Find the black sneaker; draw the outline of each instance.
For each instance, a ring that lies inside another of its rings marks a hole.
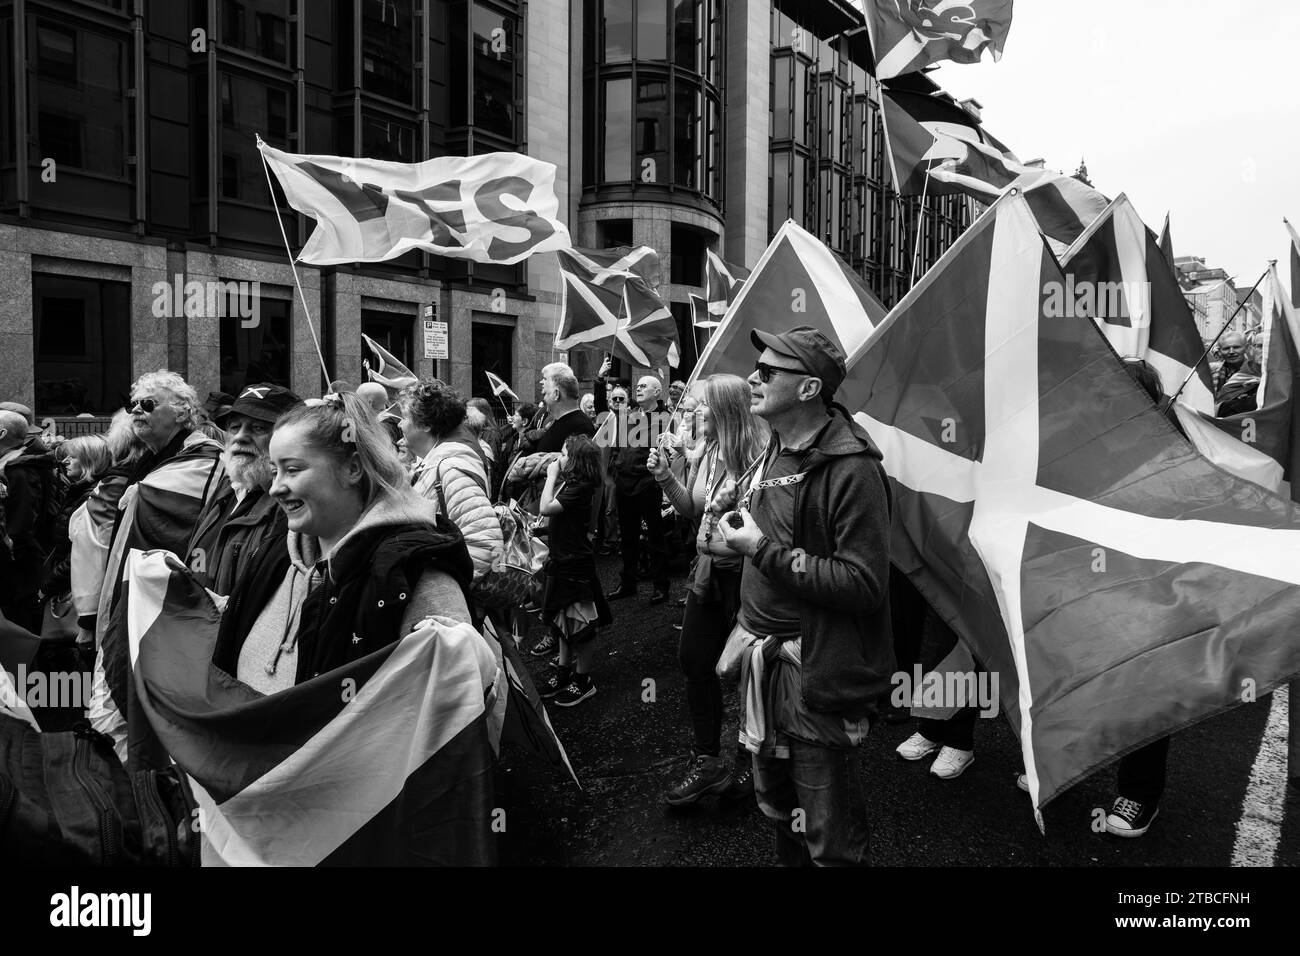
[[[1126,838],[1136,838],[1145,834],[1158,813],[1158,804],[1144,804],[1122,797],[1117,797],[1106,819],[1106,831],[1114,835]]]
[[[727,789],[732,773],[723,758],[701,754],[694,757],[681,781],[666,794],[664,799],[667,804],[674,807],[692,804],[706,795],[720,793]]]
[[[554,698],[572,682],[572,671],[568,668],[557,668],[555,672],[545,681],[538,686],[539,696],[543,700]]]
[[[558,707],[574,707],[592,696],[597,692],[594,683],[588,679],[579,684],[579,679],[575,677],[565,687],[560,690],[551,698],[554,705]]]
[[[529,653],[534,657],[544,657],[553,653],[556,651],[556,640],[553,634],[548,633],[532,647]]]

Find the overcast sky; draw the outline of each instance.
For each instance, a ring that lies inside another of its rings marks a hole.
[[[1050,167],[1072,173],[1083,156],[1093,184],[1111,198],[1125,192],[1143,219],[1158,233],[1169,210],[1175,255],[1197,255],[1235,275],[1238,287],[1250,288],[1272,257],[1278,259],[1283,284],[1289,284],[1284,216],[1300,224],[1300,4],[1280,0],[1018,0],[1002,61],[969,65],[946,63],[931,78],[959,99],[973,96],[983,104],[983,124],[1023,160],[1042,157]]]

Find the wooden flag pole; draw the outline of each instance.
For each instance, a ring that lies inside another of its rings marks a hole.
[[[1270,267],[1262,274],[1246,297],[1241,300],[1238,307],[1226,322],[1206,349],[1202,356],[1193,366],[1191,370],[1178,389],[1168,400],[1166,407],[1171,407],[1183,389],[1195,374],[1199,365],[1207,360],[1211,352],[1219,340],[1228,329],[1233,321],[1268,274],[1276,260],[1270,260]]]
[[[268,185],[268,191],[270,202],[276,214],[291,269],[321,366],[324,379],[328,383],[331,377],[323,355],[318,335],[302,287],[281,214],[275,199],[269,166],[264,153],[259,149],[259,155],[262,159]],[[263,141],[258,134],[257,141],[259,148]]]

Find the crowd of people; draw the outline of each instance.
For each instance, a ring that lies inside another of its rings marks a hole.
[[[845,356],[823,333],[804,326],[781,334],[754,332],[755,370],[749,377],[711,374],[693,390],[645,374],[630,389],[602,365],[593,393],[583,394],[572,368],[553,362],[540,371],[540,404],[518,403],[500,427],[486,400],[468,399],[440,380],[422,380],[393,395],[380,384],[335,382],[324,398],[304,401],[285,387],[265,382],[203,401],[179,375],[165,370],[143,375],[105,432],[48,444],[25,406],[0,402],[0,613],[95,677],[87,714],[47,714],[49,730],[85,716],[125,760],[126,724],[111,699],[122,676],[105,663],[104,644],[121,625],[122,564],[130,548],[172,550],[202,585],[226,601],[212,663],[258,694],[274,694],[395,642],[430,615],[478,627],[498,615],[478,599],[508,537],[498,509],[513,500],[548,547],[539,598],[494,622],[496,633],[520,633],[521,621],[545,625],[528,653],[551,664],[538,693],[554,707],[577,707],[596,694],[597,638],[649,580],[649,605],[667,603],[675,565],[686,578],[677,640],[689,724],[682,728],[686,770],[665,783],[664,802],[676,808],[714,795],[728,802],[753,798],[773,824],[778,858],[785,865],[866,863],[869,839],[855,755],[874,719],[909,719],[887,705],[892,675],[956,639],[890,566],[891,491],[878,448],[834,398],[845,376]],[[1107,827],[1121,836],[1141,836],[1158,811],[1168,739],[1126,756]],[[933,775],[952,780],[974,761],[973,707],[944,720],[923,720],[897,751],[907,761],[934,756]],[[1221,392],[1250,371],[1245,346],[1229,334],[1215,377]],[[738,689],[739,740],[723,740],[724,694]],[[1164,393],[1146,363],[1130,362],[1130,371],[1159,405]],[[606,592],[598,575],[597,555],[619,556],[619,581]]]

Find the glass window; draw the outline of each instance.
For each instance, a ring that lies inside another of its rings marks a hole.
[[[121,407],[128,395],[131,381],[130,283],[98,280],[32,273],[34,336],[35,414],[42,415],[110,414]]]
[[[807,161],[804,156],[796,154],[793,160],[793,180],[791,184],[791,210],[790,217],[802,226],[806,226],[805,215],[805,197],[807,189],[806,176],[806,165]]]
[[[603,22],[605,41],[605,62],[620,62],[632,59],[632,0],[603,0]]]
[[[707,78],[709,82],[715,86],[721,86],[722,42],[722,0],[713,0],[709,7],[709,20],[707,42],[707,51],[708,63]]]
[[[246,328],[240,320],[224,319],[219,322],[220,380],[221,390],[237,396],[247,385],[268,382],[289,388],[290,360],[290,301],[258,296],[259,322],[256,327]]]
[[[491,392],[490,384],[485,372],[491,372],[509,383],[515,379],[513,364],[513,348],[514,326],[488,321],[484,313],[474,313],[471,326],[471,396],[487,398],[493,405],[498,404]],[[476,319],[481,315],[485,316],[483,322]]]
[[[702,287],[704,279],[703,273],[705,256],[706,242],[702,233],[689,227],[673,226],[670,231],[671,254],[670,259],[670,283]]]
[[[769,234],[773,235],[790,215],[790,185],[789,180],[791,165],[791,154],[785,150],[771,154],[771,173],[770,196],[771,218],[769,225]]]
[[[701,46],[703,25],[700,21],[702,0],[674,0],[674,47],[673,60],[676,65],[698,73],[702,67]]]
[[[516,140],[515,83],[515,21],[476,3],[473,7],[473,124],[512,141]]]
[[[701,115],[701,97],[699,91],[679,78],[676,82],[674,113],[675,132],[674,153],[674,183],[692,189],[700,189],[700,172],[702,156],[702,140],[700,135]]]
[[[289,112],[288,93],[245,77],[224,74],[220,77],[222,181],[218,192],[225,198],[261,203],[266,202],[266,183],[255,141],[255,134],[269,135],[283,143],[288,137],[287,119]],[[281,130],[278,136],[272,130]]]
[[[638,0],[637,12],[636,55],[638,60],[664,61],[667,57],[667,0]]]
[[[288,43],[287,45],[288,0],[222,0],[220,14],[220,41],[223,45],[243,50],[277,62],[287,62]]]
[[[797,61],[791,61],[794,73],[792,138],[797,143],[804,145],[809,145],[806,133],[807,78],[808,74],[805,65]]]
[[[637,161],[636,178],[643,182],[666,182],[668,151],[667,81],[663,80],[639,81],[637,100],[637,124],[636,137]]]
[[[361,310],[362,332],[375,341],[409,369],[414,369],[413,331],[416,319],[412,316],[374,310]]]
[[[408,104],[413,102],[414,90],[415,31],[413,25],[413,0],[362,0],[361,83],[364,90]]]
[[[713,96],[709,96],[707,104],[708,118],[706,156],[706,195],[717,199],[720,195],[721,155],[721,135],[718,102]]]
[[[363,113],[362,124],[362,155],[368,158],[408,163],[416,161],[416,131],[414,126],[371,113]]]
[[[34,76],[34,127],[39,139],[37,156],[53,158],[60,165],[125,179],[126,175],[125,158],[131,142],[125,91],[129,53],[124,42],[86,30],[76,30],[44,21],[34,21],[37,69]]]
[[[631,79],[606,80],[605,87],[605,113],[604,117],[605,157],[604,180],[608,182],[626,182],[631,178],[632,136]]]
[[[791,80],[792,58],[786,56],[773,60],[772,73],[771,114],[772,118],[771,135],[774,140],[787,140],[791,138],[792,126]]]

